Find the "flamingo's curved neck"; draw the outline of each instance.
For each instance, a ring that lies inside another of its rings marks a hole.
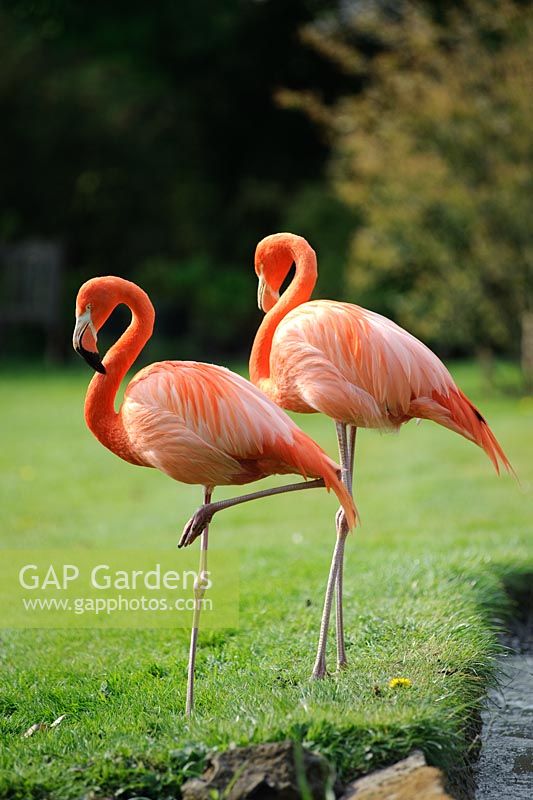
[[[102,361],[106,369],[106,374],[95,374],[88,387],[85,402],[85,419],[89,428],[98,440],[107,448],[125,460],[137,464],[141,463],[133,451],[123,425],[120,413],[115,411],[115,400],[121,381],[140,353],[152,334],[155,315],[154,309],[147,295],[139,288],[131,283],[131,288],[122,291],[116,302],[115,307],[123,303],[128,306],[132,313],[132,319],[130,325],[108,352]]]
[[[317,279],[317,268],[315,251],[306,242],[298,237],[297,241],[288,245],[295,264],[295,275],[290,285],[270,311],[265,315],[256,335],[250,356],[249,367],[251,381],[260,387],[262,381],[268,381],[270,374],[270,356],[273,338],[277,327],[284,317],[294,308],[310,299]]]

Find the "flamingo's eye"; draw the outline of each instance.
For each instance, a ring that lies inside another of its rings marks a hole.
[[[86,311],[91,311],[92,309],[92,303],[88,303],[86,307]]]

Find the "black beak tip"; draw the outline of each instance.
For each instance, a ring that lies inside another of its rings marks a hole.
[[[102,362],[98,353],[87,350],[81,346],[75,349],[82,358],[89,364],[89,366],[97,372],[105,375],[106,371],[105,367]]]

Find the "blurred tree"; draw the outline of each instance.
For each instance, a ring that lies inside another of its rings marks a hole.
[[[343,18],[321,19],[303,29],[303,38],[351,77],[353,90],[329,106],[315,93],[281,92],[278,99],[287,107],[301,107],[328,133],[333,149],[329,175],[339,198],[361,218],[352,231],[348,265],[350,298],[391,316],[444,353],[489,349],[517,354],[522,337],[522,365],[529,380],[533,385],[533,244],[531,232],[533,185],[533,5],[512,0],[465,0],[459,3],[343,3]]]
[[[320,257],[320,267],[316,295],[321,297],[338,298],[346,293],[346,278],[345,267],[348,257],[349,247],[353,229],[358,219],[357,215],[328,187],[323,179],[305,184],[296,192],[291,200],[285,205],[281,229],[302,235],[312,243]]]
[[[0,81],[0,240],[11,242],[35,236],[62,240],[66,246],[67,282],[63,316],[70,326],[73,297],[80,281],[94,274],[114,273],[143,281],[161,311],[161,329],[191,356],[224,353],[244,354],[257,324],[252,256],[257,240],[282,226],[302,187],[319,180],[328,150],[306,118],[279,109],[272,99],[276,87],[288,84],[297,88],[317,84],[332,98],[339,82],[334,67],[325,67],[319,56],[298,45],[297,30],[331,5],[333,0],[293,0],[289,3],[247,0],[165,0],[152,4],[118,0],[108,3],[72,3],[65,0],[4,0],[0,7],[0,48],[3,54]]]

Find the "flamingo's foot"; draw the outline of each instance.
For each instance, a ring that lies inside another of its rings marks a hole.
[[[345,513],[343,509],[340,507],[336,513],[335,520],[337,535],[347,536],[349,532],[349,529]]]
[[[311,680],[319,680],[323,679],[328,675],[326,667],[325,661],[321,660],[315,663],[311,676]]]
[[[185,525],[180,539],[178,544],[178,548],[189,546],[201,535],[205,528],[211,521],[213,514],[208,504],[199,508]]]
[[[347,659],[345,657],[344,659],[338,660],[337,663],[337,673],[339,673],[347,669],[348,665]]]

